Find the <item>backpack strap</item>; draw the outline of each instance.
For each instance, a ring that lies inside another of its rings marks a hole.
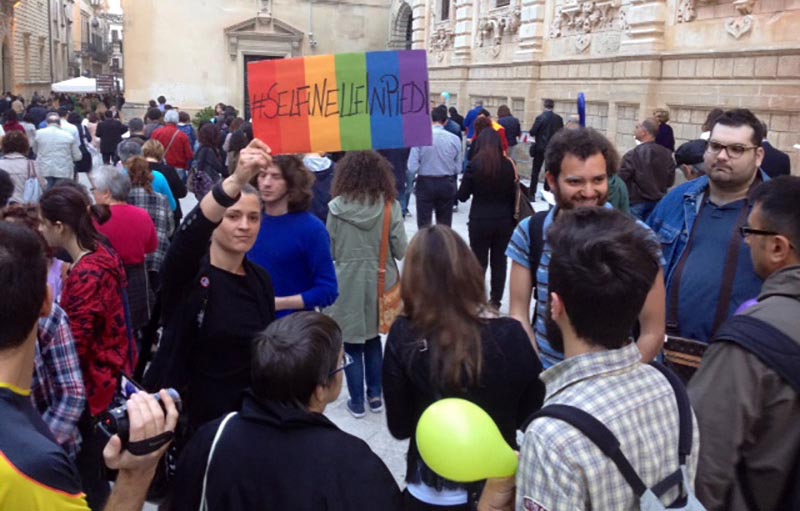
[[[677,375],[665,366],[654,361],[649,364],[659,371],[669,382],[673,390],[677,403],[679,415],[679,442],[678,449],[680,466],[686,465],[686,458],[691,454],[693,429],[692,426],[692,412],[689,397],[683,383]]]
[[[531,281],[534,288],[538,285],[536,276],[542,253],[544,244],[543,235],[543,228],[545,220],[549,212],[549,210],[534,213],[530,218],[528,226],[529,232],[528,231],[530,244],[529,249],[529,258],[528,258],[531,275]]]
[[[735,343],[754,355],[763,363],[780,375],[796,392],[800,393],[800,372],[796,371],[800,363],[800,344],[775,327],[764,321],[752,316],[742,315],[735,315],[725,322],[713,338],[711,342],[725,341]]]
[[[647,490],[646,486],[621,450],[620,442],[610,430],[600,421],[588,413],[578,408],[567,405],[553,404],[541,409],[533,415],[533,420],[540,417],[551,417],[567,423],[579,430],[582,434],[590,440],[608,457],[613,461],[638,498],[640,499]]]

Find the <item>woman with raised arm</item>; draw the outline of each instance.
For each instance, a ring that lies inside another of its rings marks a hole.
[[[160,345],[149,371],[145,375],[145,385],[151,389],[174,387],[180,391],[191,430],[239,407],[244,389],[250,385],[251,348],[256,334],[268,326],[275,317],[274,292],[269,274],[262,268],[246,259],[245,255],[252,247],[259,232],[261,217],[261,204],[259,193],[247,183],[271,162],[269,147],[259,140],[254,140],[243,150],[235,172],[217,184],[184,219],[171,243],[162,267],[161,289],[163,305],[164,331]]]

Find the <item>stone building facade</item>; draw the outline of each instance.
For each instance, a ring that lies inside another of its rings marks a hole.
[[[30,98],[35,91],[44,94],[49,92],[50,84],[68,78],[72,52],[72,26],[73,0],[0,0],[0,60],[2,60],[0,89],[9,90]]]
[[[624,151],[634,146],[633,129],[637,120],[649,116],[657,108],[667,108],[678,142],[696,138],[708,111],[715,107],[748,107],[769,125],[769,138],[773,145],[791,154],[794,172],[800,171],[800,153],[792,147],[800,141],[800,35],[800,0],[540,0],[393,0],[390,45],[403,45],[402,35],[408,33],[413,47],[428,50],[432,96],[446,91],[462,113],[480,99],[494,113],[500,104],[507,104],[527,129],[541,109],[542,98],[556,99],[556,111],[565,116],[577,112],[576,99],[580,91],[586,95],[588,124],[602,131]]]
[[[113,47],[110,39],[111,27],[112,22],[109,18],[109,2],[105,0],[76,0],[73,16],[74,21],[73,26],[74,56],[71,71],[71,76],[87,76],[92,77],[109,72]]]
[[[124,51],[126,98],[131,107],[146,104],[148,100],[164,95],[169,103],[190,111],[222,102],[246,111],[246,67],[248,63],[264,59],[386,49],[390,25],[390,0],[222,0],[210,1],[184,0],[123,0],[125,44]]]

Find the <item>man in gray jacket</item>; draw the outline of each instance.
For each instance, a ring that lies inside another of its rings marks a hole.
[[[35,141],[38,167],[40,175],[46,178],[48,190],[60,181],[72,179],[74,175],[74,161],[80,161],[82,157],[77,140],[67,131],[60,127],[60,118],[58,113],[51,112],[46,117],[47,126],[37,131]]]
[[[691,381],[688,389],[701,432],[700,453],[696,483],[697,496],[708,509],[745,510],[798,509],[796,500],[800,495],[797,483],[800,454],[800,324],[800,223],[800,177],[783,176],[760,185],[753,193],[754,206],[741,233],[749,246],[755,272],[765,280],[757,301],[746,302],[734,316],[721,326],[705,354],[700,368]]]

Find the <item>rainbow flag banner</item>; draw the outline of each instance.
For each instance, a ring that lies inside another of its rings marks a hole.
[[[338,54],[256,62],[248,65],[248,82],[254,135],[267,143],[275,154],[383,149],[432,145],[432,136],[426,52],[422,50]]]

